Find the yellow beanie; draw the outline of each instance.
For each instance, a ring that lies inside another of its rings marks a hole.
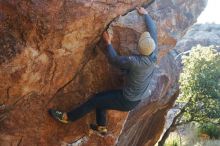
[[[150,36],[149,32],[144,32],[140,37],[138,44],[138,50],[140,54],[145,55],[150,55],[155,49],[155,43],[151,36]]]

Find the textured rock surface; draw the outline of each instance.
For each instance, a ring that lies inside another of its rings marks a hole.
[[[94,120],[94,116],[87,116],[69,125],[63,125],[54,121],[48,115],[46,110],[50,107],[54,107],[63,110],[69,110],[74,107],[87,100],[93,93],[114,88],[119,88],[122,84],[123,80],[120,73],[115,69],[109,65],[103,50],[100,46],[95,47],[105,26],[116,16],[125,12],[136,5],[147,1],[142,0],[130,1],[126,0],[114,1],[88,1],[84,0],[66,1],[62,0],[44,1],[39,0],[35,1],[17,1],[9,0],[7,1],[0,1],[0,34],[1,32],[0,41],[1,48],[0,57],[0,101],[6,105],[5,110],[1,111],[1,115],[8,117],[0,124],[0,145],[49,145],[54,146],[69,143],[83,143],[80,145],[113,145],[117,143],[120,145],[153,145],[158,138],[163,129],[164,121],[164,116],[167,110],[171,105],[176,96],[175,88],[175,84],[178,74],[173,57],[176,52],[172,52],[166,55],[168,51],[174,47],[176,42],[193,22],[204,7],[206,2],[205,0],[186,0],[188,1],[178,0],[174,1],[168,0],[156,0],[154,4],[149,8],[149,12],[157,22],[159,37],[159,49],[160,67],[155,75],[152,86],[152,95],[132,112],[128,113],[110,111],[108,127],[111,133],[104,138],[100,137],[93,133],[89,133],[87,125]],[[136,12],[132,12],[116,21],[112,26],[114,34],[114,46],[123,54],[135,51],[136,43],[141,32],[145,30],[142,18],[137,15]]]
[[[199,44],[203,46],[209,46],[211,45],[220,46],[220,25],[218,24],[196,24],[192,26],[178,43],[177,42],[176,49],[180,52],[184,52],[189,50],[194,46],[198,45]],[[218,50],[220,50],[219,48],[218,46]]]

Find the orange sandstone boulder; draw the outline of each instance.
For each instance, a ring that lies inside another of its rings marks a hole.
[[[179,72],[174,57],[178,54],[174,51],[169,52],[175,45],[190,25],[194,23],[197,17],[205,6],[207,0],[178,0],[174,1],[170,0],[156,0],[148,9],[149,12],[157,22],[159,43],[159,55],[158,66],[151,85],[152,94],[143,101],[136,109],[129,113],[116,111],[109,111],[108,118],[108,128],[110,132],[106,137],[101,137],[95,133],[91,133],[88,127],[89,123],[94,122],[94,113],[89,114],[83,118],[71,124],[65,125],[58,123],[48,116],[47,109],[52,107],[65,111],[69,110],[79,105],[87,100],[91,95],[100,91],[118,88],[122,88],[123,78],[119,71],[109,64],[102,44],[98,42],[102,33],[109,23],[113,20],[110,27],[113,31],[114,37],[113,46],[122,54],[127,54],[135,52],[138,38],[145,28],[142,18],[135,11],[125,14],[138,5],[150,3],[150,0],[109,0],[105,1],[99,0],[75,0],[71,1],[59,0],[8,0],[6,1],[0,1],[0,48],[0,117],[1,121],[0,126],[0,145],[5,146],[11,145],[36,146],[76,145],[93,146],[108,146],[113,145],[126,146],[145,145],[150,146],[154,145],[160,136],[163,129],[166,112],[172,105],[178,93],[178,88],[177,81]],[[113,19],[121,14],[124,15],[115,20]]]

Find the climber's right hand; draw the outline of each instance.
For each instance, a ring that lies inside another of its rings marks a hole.
[[[110,35],[106,30],[103,34],[103,38],[107,45],[111,44],[112,36],[113,35]]]
[[[148,14],[148,12],[144,9],[146,8],[140,7],[136,7],[136,9],[140,15],[141,14],[144,15],[144,14]]]

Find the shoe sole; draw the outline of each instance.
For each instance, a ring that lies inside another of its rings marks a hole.
[[[105,136],[109,133],[108,132],[104,133],[99,132],[95,127],[95,125],[90,124],[89,129],[90,127],[90,130],[94,131],[96,133],[101,136]]]
[[[109,134],[108,133],[104,134],[104,135],[97,131],[92,129],[88,129],[92,132],[90,133],[93,133],[101,137],[105,137]]]
[[[51,110],[48,110],[49,115],[53,117],[53,118],[61,123],[66,124],[70,123],[67,121],[60,120],[57,116],[53,114]]]

